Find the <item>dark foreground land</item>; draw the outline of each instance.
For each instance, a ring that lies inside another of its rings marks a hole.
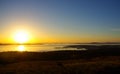
[[[79,50],[60,51],[44,52],[1,52],[0,55],[0,74],[120,74],[120,45],[103,45],[99,46],[91,45],[69,45],[62,48],[75,48]],[[88,50],[81,51],[80,48],[85,48]]]

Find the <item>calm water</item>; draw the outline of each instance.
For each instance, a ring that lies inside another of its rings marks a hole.
[[[75,48],[63,48],[64,46],[71,45],[78,45],[76,44],[44,44],[42,45],[0,45],[0,52],[14,51],[24,51],[37,52],[43,52],[52,51],[65,50],[79,50]],[[96,44],[77,44],[80,45],[96,45]],[[87,50],[85,49],[78,49],[81,50]],[[109,44],[111,45],[117,45],[115,44]],[[97,44],[97,46],[98,45],[100,44]],[[107,45],[108,45],[108,44],[104,44]],[[104,45],[103,43],[102,45]],[[120,45],[119,43],[118,45]]]
[[[25,51],[38,52],[43,52],[52,51],[65,50],[78,50],[74,48],[61,48],[67,45],[70,45],[68,44],[44,44],[42,45],[0,45],[0,52],[14,51]]]

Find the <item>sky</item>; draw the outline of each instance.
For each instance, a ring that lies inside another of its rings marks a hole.
[[[23,30],[28,31],[31,38],[31,41],[30,39],[29,43],[33,43],[52,42],[78,42],[120,42],[120,0],[0,0],[0,43],[14,43],[14,38],[13,40],[14,33],[18,30]]]

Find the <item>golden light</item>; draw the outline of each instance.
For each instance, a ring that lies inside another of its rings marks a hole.
[[[20,52],[25,51],[25,47],[23,45],[19,45],[21,46],[18,46],[18,51],[22,51]]]
[[[25,31],[20,31],[16,32],[16,33],[14,37],[14,40],[18,43],[26,43],[29,39],[30,38],[27,32]]]

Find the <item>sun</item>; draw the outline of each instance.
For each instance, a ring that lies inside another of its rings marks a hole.
[[[18,43],[23,44],[21,43],[25,43],[29,40],[29,36],[27,32],[25,31],[17,31],[14,36],[14,40]]]

